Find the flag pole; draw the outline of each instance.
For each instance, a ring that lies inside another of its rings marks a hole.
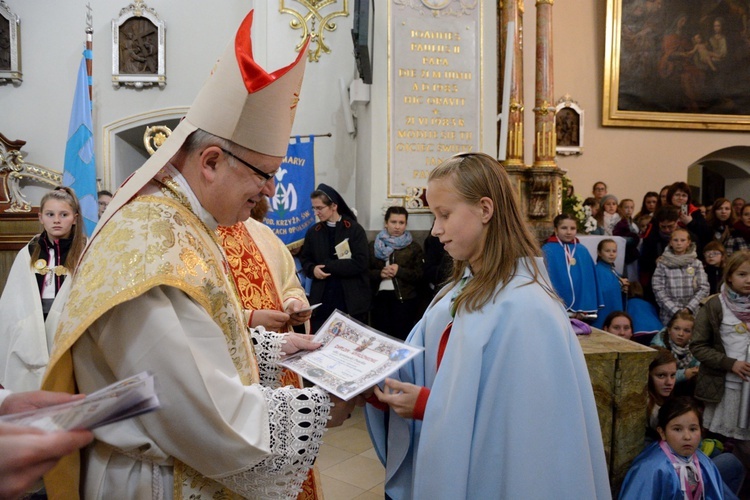
[[[86,64],[88,80],[88,86],[89,98],[92,104],[93,109],[92,69],[93,57],[92,59],[93,41],[93,22],[92,9],[90,3],[87,3],[86,10],[87,8],[86,17]]]

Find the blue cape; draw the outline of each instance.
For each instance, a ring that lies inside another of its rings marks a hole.
[[[683,500],[684,496],[681,489],[678,475],[670,461],[659,446],[659,442],[654,442],[635,458],[625,478],[620,491],[619,500],[643,500],[648,499],[671,500]],[[722,480],[714,463],[702,451],[697,451],[700,466],[703,479],[705,500],[724,500]]]
[[[586,248],[580,244],[575,245],[574,257],[576,261],[575,265],[567,266],[563,247],[554,237],[542,246],[550,279],[555,290],[562,299],[568,311],[572,312],[595,313],[603,306],[603,298],[596,279],[595,266],[590,254]],[[572,252],[574,244],[565,244]]]
[[[603,307],[599,310],[597,319],[593,322],[593,326],[601,329],[608,314],[614,311],[625,311],[625,305],[621,286],[617,277],[613,272],[613,266],[604,262],[600,261],[595,265],[596,280],[603,299]]]
[[[657,309],[652,303],[640,298],[632,298],[628,300],[627,311],[631,316],[633,320],[633,335],[641,333],[657,333],[664,327],[659,318]]]
[[[593,392],[583,354],[562,305],[538,284],[531,284],[527,261],[520,260],[516,275],[498,295],[479,312],[458,311],[439,370],[436,366],[438,343],[449,320],[450,291],[430,307],[411,333],[406,342],[424,347],[425,351],[408,363],[399,373],[397,378],[431,389],[423,421],[405,420],[391,411],[386,424],[385,413],[367,405],[368,426],[377,452],[386,467],[386,493],[393,498],[548,498],[554,492],[564,492],[567,498],[610,498],[606,462]],[[542,261],[538,258],[542,282],[549,282]]]

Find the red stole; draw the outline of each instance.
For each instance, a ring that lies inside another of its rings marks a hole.
[[[242,307],[249,310],[271,310],[284,311],[282,299],[279,294],[269,268],[258,247],[249,233],[244,223],[240,222],[231,227],[219,226],[217,232],[228,261],[235,284],[239,294]],[[309,473],[297,498],[301,500],[322,498],[322,489],[314,467]],[[295,373],[285,369],[281,373],[280,386],[291,385],[298,388],[303,387],[300,377]],[[288,324],[286,331],[292,331]]]

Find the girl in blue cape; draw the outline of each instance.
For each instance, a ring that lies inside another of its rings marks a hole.
[[[692,399],[685,397],[674,397],[667,399],[659,411],[657,431],[661,439],[648,446],[633,462],[624,480],[619,496],[620,500],[678,500],[697,499],[716,500],[725,498],[725,487],[718,470],[712,460],[699,450],[701,438],[701,413],[697,405]]]
[[[379,457],[386,466],[386,496],[393,499],[428,498],[544,498],[562,491],[567,498],[610,498],[610,492],[604,452],[593,393],[583,354],[561,303],[550,286],[538,246],[525,221],[513,187],[502,166],[490,156],[479,153],[461,153],[432,170],[427,185],[427,202],[436,219],[432,231],[456,262],[451,282],[440,291],[406,341],[425,349],[402,368],[395,379],[387,378],[383,388],[376,387],[367,407],[368,426]]]
[[[557,293],[561,297],[570,316],[582,319],[587,317],[592,318],[598,313],[599,308],[603,306],[603,298],[599,287],[597,283],[594,263],[587,249],[576,239],[577,229],[576,220],[571,214],[561,214],[554,218],[554,233],[542,247],[552,285]]]
[[[629,283],[627,279],[621,276],[617,271],[615,267],[615,261],[617,254],[617,243],[611,239],[602,239],[597,246],[598,259],[595,267],[596,277],[596,281],[601,292],[603,301],[603,307],[599,310],[597,319],[592,324],[593,326],[601,329],[604,323],[605,318],[613,311],[624,311],[626,307],[625,295],[627,292]]]

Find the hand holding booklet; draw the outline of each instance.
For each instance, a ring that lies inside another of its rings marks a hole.
[[[154,376],[145,371],[108,386],[88,395],[84,399],[0,417],[0,422],[33,427],[48,431],[80,429],[92,429],[156,410],[160,405],[154,386]]]
[[[281,365],[288,368],[343,400],[347,400],[378,383],[397,370],[424,348],[410,345],[379,332],[358,322],[337,310],[331,315],[315,335],[313,340],[324,345],[313,351],[301,351],[281,361]]]

